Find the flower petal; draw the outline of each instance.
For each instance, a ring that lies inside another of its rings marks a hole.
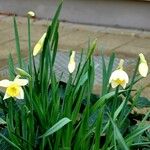
[[[76,64],[75,61],[75,51],[72,51],[72,54],[71,54],[68,66],[68,70],[70,73],[74,73],[73,72],[75,69]]]
[[[140,63],[138,68],[139,72],[142,77],[146,77],[148,73],[148,67],[147,63]]]
[[[147,62],[144,55],[141,53],[139,55],[140,58],[140,62],[143,63],[147,63]]]
[[[75,62],[70,63],[68,65],[68,69],[70,73],[74,73],[73,72],[75,69]]]
[[[116,88],[119,84],[113,80],[112,79],[111,84],[112,88]]]
[[[45,32],[35,46],[33,50],[33,56],[35,56],[42,51],[43,44],[46,36],[46,34]]]
[[[42,44],[38,43],[37,43],[34,48],[33,52],[33,56],[35,56],[39,53],[40,53],[42,48]]]
[[[126,72],[121,69],[118,69],[113,72],[112,73],[109,80],[109,83],[111,83],[112,88],[116,88],[119,84],[120,85],[124,88],[125,88],[127,83],[129,82],[129,78]]]
[[[9,96],[6,92],[3,99],[3,100],[8,99],[10,97],[12,96]]]
[[[123,82],[121,85],[123,88],[124,90],[126,87],[126,82]]]
[[[0,86],[3,87],[7,87],[13,82],[6,79],[0,81]]]
[[[120,75],[120,79],[125,80],[125,83],[128,83],[129,82],[129,78],[126,72],[122,70],[121,74]]]
[[[24,92],[22,88],[20,86],[20,90],[19,95],[16,96],[17,99],[24,99]]]
[[[20,86],[24,86],[28,84],[28,80],[26,79],[19,79],[15,78],[14,82]]]

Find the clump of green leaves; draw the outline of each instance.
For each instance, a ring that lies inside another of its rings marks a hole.
[[[29,61],[26,63],[21,55],[18,32],[16,19],[14,16],[14,28],[16,40],[16,47],[18,59],[18,63],[21,73],[22,78],[27,78],[29,81],[29,85],[24,87],[25,96],[23,101],[12,98],[3,101],[4,92],[0,92],[0,107],[2,111],[0,121],[1,132],[0,134],[1,140],[0,138],[1,145],[8,143],[10,147],[5,149],[9,149],[28,150],[32,150],[36,149],[43,150],[49,149],[54,150],[66,150],[70,149],[79,150],[108,150],[119,149],[124,150],[145,148],[150,149],[150,126],[148,122],[150,118],[150,114],[149,111],[146,115],[134,114],[133,111],[134,107],[138,107],[149,106],[148,100],[145,97],[144,101],[145,105],[140,101],[142,100],[140,96],[142,89],[134,89],[134,95],[132,94],[133,86],[140,78],[137,74],[139,59],[137,62],[131,81],[125,89],[122,89],[118,86],[114,92],[109,83],[109,79],[111,75],[115,58],[115,54],[111,55],[108,66],[105,62],[104,56],[102,54],[102,65],[103,81],[101,93],[100,95],[93,95],[92,92],[94,80],[94,68],[93,53],[96,47],[96,43],[95,41],[88,46],[85,59],[83,59],[83,52],[81,55],[77,70],[74,74],[70,73],[66,83],[62,82],[61,79],[56,76],[54,68],[55,60],[57,54],[57,50],[59,33],[58,34],[59,23],[58,19],[62,5],[61,2],[52,21],[48,28],[40,57],[40,65],[36,67],[34,58],[32,54],[31,46],[30,23],[30,16],[28,16],[28,47]],[[9,65],[9,75],[11,81],[15,78],[16,74],[14,63],[11,54],[8,61]]]

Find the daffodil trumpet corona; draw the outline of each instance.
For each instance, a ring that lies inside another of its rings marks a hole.
[[[122,86],[123,89],[125,89],[128,82],[129,82],[129,78],[127,74],[123,69],[123,65],[124,61],[125,60],[121,59],[117,69],[113,72],[112,73],[110,77],[109,82],[111,84],[112,88],[116,88],[118,86]]]
[[[33,50],[33,56],[35,56],[41,52],[43,47],[44,42],[46,35],[46,33],[44,33],[42,37],[40,39],[35,46]]]
[[[6,99],[10,97],[11,97],[19,99],[24,99],[24,92],[22,86],[24,86],[28,84],[28,80],[26,79],[20,79],[20,77],[18,74],[13,81],[10,81],[6,79],[0,81],[0,87],[2,87],[6,88],[6,91],[3,99],[5,100]]]
[[[72,54],[71,54],[68,66],[68,69],[69,73],[73,73],[75,69],[76,64],[75,61],[75,51],[72,51]]]
[[[141,52],[139,55],[140,59],[140,63],[138,67],[139,72],[142,77],[146,77],[148,73],[148,67],[147,62],[143,54]]]

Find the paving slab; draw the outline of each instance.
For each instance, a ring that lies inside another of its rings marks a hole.
[[[35,25],[31,24],[31,29],[30,27],[31,33],[30,32],[31,36],[31,41],[37,42],[41,37],[47,30],[48,29],[44,26]],[[28,28],[26,24],[19,24],[18,27],[18,31],[20,35],[21,38],[19,39],[24,40],[28,40]]]
[[[147,59],[150,63],[150,57],[147,56],[150,56],[150,39],[148,38],[134,38],[133,40],[127,43],[127,44],[115,49],[115,52],[122,56],[129,57],[133,57],[133,58],[137,57],[139,53],[143,53],[147,58]]]
[[[8,41],[8,42],[3,44],[1,48],[0,46],[0,68],[6,67],[7,66],[7,62],[10,52],[13,57],[16,63],[17,58],[16,49],[15,40],[11,40],[13,41]],[[22,56],[25,58],[28,56],[28,41],[20,41],[20,47]],[[34,44],[32,42],[31,45],[33,49]]]
[[[7,29],[11,29],[12,28],[12,24],[2,21],[2,19],[0,19],[0,31],[6,30]]]
[[[74,31],[71,33],[60,38],[59,42],[59,46],[60,48],[65,50],[67,49],[71,49],[76,50],[81,52],[82,46],[82,44],[83,46],[85,42],[92,41],[98,38],[99,37],[101,37],[105,35],[104,33],[98,33],[89,31],[81,30],[80,31],[80,27],[78,30]]]
[[[127,43],[133,40],[133,37],[132,36],[124,35],[117,35],[110,34],[106,35],[102,38],[98,38],[97,44],[98,42],[98,47],[103,47],[107,54],[107,51],[111,51],[115,49],[117,47],[119,47],[126,44]]]
[[[103,49],[104,54],[108,56],[110,56],[112,52],[116,52],[115,49],[119,47],[121,47],[125,45],[129,42],[131,42],[134,38],[132,36],[126,35],[115,34],[105,33],[107,34],[103,34],[103,36],[98,36],[97,39],[97,48],[95,54],[98,55],[101,49],[102,51]],[[88,41],[84,42],[86,43],[80,45],[80,49],[83,48],[85,49],[86,47],[87,49]]]
[[[14,40],[15,36],[14,38],[14,33],[12,29],[11,28],[4,30],[0,31],[0,44],[7,43],[10,41]]]

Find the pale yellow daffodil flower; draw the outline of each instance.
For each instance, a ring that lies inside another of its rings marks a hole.
[[[148,73],[148,67],[147,62],[143,54],[141,52],[139,55],[140,59],[140,63],[138,68],[139,72],[142,77],[146,77]]]
[[[129,82],[129,78],[127,74],[123,69],[123,67],[124,59],[123,61],[121,58],[120,63],[118,67],[116,71],[115,69],[114,73],[113,71],[110,77],[109,82],[111,84],[112,88],[115,88],[120,85],[121,87],[122,85],[123,89],[125,89],[128,82]]]
[[[24,86],[28,84],[28,80],[26,79],[18,79],[20,78],[19,74],[14,80],[15,81],[10,81],[6,79],[0,81],[0,86],[6,88],[6,91],[3,99],[5,100],[6,99],[10,97],[16,97],[18,99],[24,99],[24,92],[22,88],[22,86]]]
[[[69,73],[73,73],[75,69],[76,64],[75,61],[75,51],[72,51],[72,54],[71,54],[68,66],[68,69]]]
[[[46,33],[44,33],[42,37],[40,39],[35,46],[33,50],[33,56],[35,56],[41,52],[42,50],[42,49],[46,35]]]

